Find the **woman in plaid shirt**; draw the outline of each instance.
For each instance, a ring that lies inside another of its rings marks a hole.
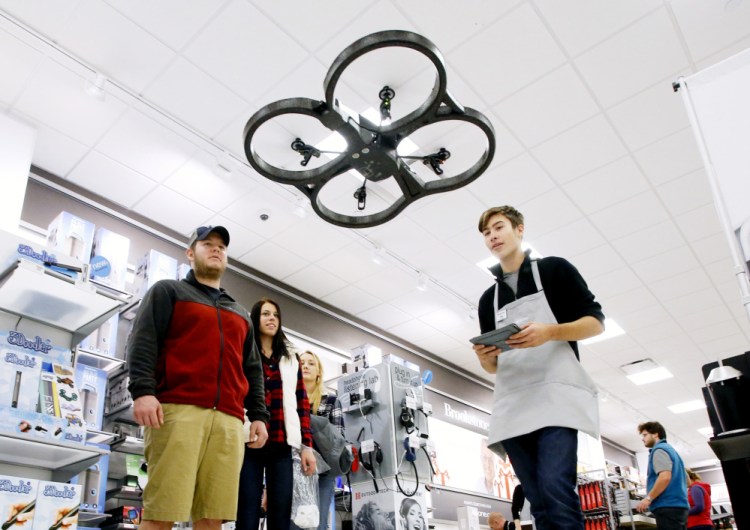
[[[323,383],[324,379],[323,367],[318,356],[314,352],[306,351],[300,355],[300,365],[303,379],[311,408],[311,413],[328,418],[329,422],[344,436],[344,424],[341,404],[336,395],[328,392]],[[334,490],[336,477],[330,471],[319,475],[319,511],[320,517],[318,530],[327,530],[329,510]]]
[[[259,450],[246,447],[244,460],[240,476],[239,501],[236,530],[257,530],[259,523],[264,474],[265,472],[268,530],[290,530],[293,484],[292,449],[301,451],[301,463],[303,472],[308,475],[315,473],[316,463],[312,448],[312,436],[310,426],[310,406],[305,389],[296,351],[282,330],[280,309],[277,303],[264,297],[251,308],[251,319],[256,332],[255,343],[261,354],[264,376],[266,406],[270,414],[267,444]]]

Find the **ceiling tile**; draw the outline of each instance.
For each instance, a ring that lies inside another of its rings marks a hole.
[[[686,331],[691,332],[695,330],[699,330],[717,325],[726,323],[731,321],[732,317],[729,311],[724,304],[708,307],[696,304],[697,300],[693,300],[691,304],[696,311],[683,316],[679,319],[679,323]]]
[[[593,278],[586,279],[594,295],[603,303],[602,300],[608,300],[612,297],[642,286],[642,282],[629,267],[623,267],[605,274],[600,274]]]
[[[661,0],[634,0],[626,2],[602,2],[598,0],[579,0],[573,3],[564,3],[553,0],[537,0],[536,4],[555,35],[562,43],[569,54],[574,56],[579,54],[585,50],[635,22],[646,14],[662,5]]]
[[[309,265],[308,262],[298,255],[293,253],[271,241],[267,241],[259,245],[240,257],[239,260],[250,267],[263,273],[273,278],[282,279]]]
[[[452,191],[437,195],[436,199],[413,213],[410,218],[420,225],[426,230],[441,240],[448,238],[476,225],[477,219],[484,209],[483,204],[464,188]]]
[[[617,251],[631,262],[640,260],[657,255],[667,250],[673,249],[682,246],[686,243],[673,221],[669,220],[651,226],[645,229],[633,232],[621,238],[612,241],[612,244]]]
[[[695,209],[686,213],[679,215],[674,219],[687,240],[693,242],[721,232],[721,228],[714,204],[710,204]]]
[[[618,160],[583,176],[564,184],[563,187],[585,214],[589,214],[606,208],[616,203],[647,190],[649,186],[647,182],[631,157],[623,157]]]
[[[180,57],[170,65],[145,91],[145,95],[156,104],[207,136],[212,137],[222,130],[239,115],[246,113],[248,103],[204,72]]]
[[[699,264],[692,250],[687,246],[683,246],[668,250],[658,255],[639,261],[635,261],[631,262],[631,266],[636,273],[645,283],[649,284],[699,267]]]
[[[695,139],[692,127],[687,127],[637,151],[633,155],[638,162],[651,183],[658,185],[695,170],[702,168],[703,164]]]
[[[533,245],[535,238],[569,224],[580,219],[581,215],[580,210],[560,191],[555,189],[522,204],[520,208],[526,221],[525,228],[525,236],[527,242]],[[555,212],[555,216],[549,216],[548,212]]]
[[[696,290],[700,290],[711,286],[710,280],[704,271],[700,269],[695,269],[680,274],[676,274],[660,281],[650,283],[649,286],[654,295],[662,301],[665,301],[683,296]]]
[[[741,333],[738,327],[734,321],[725,321],[697,329],[693,329],[687,330],[688,335],[700,345],[716,340],[737,335]]]
[[[669,320],[668,321],[641,327],[635,329],[630,332],[631,336],[637,341],[646,346],[654,341],[667,339],[676,336],[680,336],[684,334],[684,330],[673,321]]]
[[[37,124],[37,133],[32,164],[60,177],[66,177],[70,171],[83,157],[89,151],[88,147],[73,139],[50,128]]]
[[[644,306],[654,305],[658,302],[646,287],[638,287],[607,297],[602,303],[605,314],[609,315],[616,319],[618,314],[625,314],[636,310]]]
[[[674,323],[672,316],[667,312],[661,304],[657,304],[644,307],[632,312],[624,314],[618,314],[616,322],[626,330],[636,330],[643,327],[658,325],[669,322]]]
[[[377,305],[382,301],[377,298],[354,286],[348,285],[334,292],[322,297],[322,300],[351,314],[355,314],[362,311]]]
[[[462,256],[471,263],[475,264],[491,256],[484,243],[482,235],[478,230],[475,223],[470,228],[466,229],[454,236],[444,240],[444,244],[453,251]],[[480,213],[477,213],[475,221],[478,221]]]
[[[442,358],[443,351],[454,350],[462,347],[463,343],[454,339],[438,331],[436,331],[418,340],[414,340],[415,344],[428,352]]]
[[[625,148],[612,127],[601,114],[583,123],[536,147],[532,150],[537,159],[553,178],[562,183],[566,182],[607,164],[626,154]]]
[[[434,328],[425,323],[418,320],[411,320],[389,328],[388,331],[413,343],[415,343],[428,338],[439,332]]]
[[[380,272],[381,268],[371,260],[369,255],[357,241],[328,254],[327,256],[317,261],[319,266],[340,277],[349,283],[353,283]]]
[[[494,112],[516,133],[525,145],[534,146],[597,114],[600,110],[579,77],[570,65],[566,64],[520,91],[507,98],[493,108]]]
[[[119,83],[139,94],[174,58],[175,53],[136,24],[126,18],[105,3],[95,0],[82,0],[59,34],[59,44],[66,49],[100,70],[105,75],[117,79]]]
[[[669,218],[668,214],[653,192],[648,191],[625,200],[606,209],[590,215],[591,219],[607,239],[615,240],[637,231],[665,221]]]
[[[68,174],[68,180],[105,198],[130,209],[148,193],[156,188],[156,182],[115,161],[95,152],[91,152]]]
[[[663,304],[673,317],[677,319],[682,323],[686,322],[683,317],[705,310],[710,310],[710,309],[724,304],[723,300],[713,287],[695,290],[688,294],[669,300],[663,300]]]
[[[197,227],[203,225],[212,215],[211,210],[164,186],[160,185],[137,203],[132,209],[152,220],[176,231],[187,235]]]
[[[544,25],[530,5],[524,4],[507,14],[469,40],[447,54],[447,60],[460,74],[464,79],[470,79],[475,87],[480,93],[487,94],[489,104],[500,100],[546,74],[565,62],[565,57]],[[492,67],[488,68],[484,62],[475,59],[487,55],[487,50],[492,50]]]
[[[482,202],[486,208],[492,207],[501,204],[520,204],[554,188],[555,184],[543,168],[529,154],[525,153],[492,169],[470,184],[465,188]],[[481,212],[478,212],[476,216],[477,221]]]
[[[688,66],[688,60],[665,7],[651,13],[575,59],[575,63],[584,78],[591,87],[597,98],[605,108],[625,99],[660,80],[669,79]]]
[[[536,238],[533,243],[535,249],[544,256],[567,256],[582,253],[605,244],[605,240],[588,219],[583,218],[567,224],[558,229]]]
[[[401,296],[390,301],[393,306],[408,314],[412,315],[416,318],[421,317],[432,312],[440,310],[448,300],[447,295],[438,291],[434,288],[430,288],[426,291],[418,291],[415,287],[410,291],[404,291]]]
[[[278,27],[250,3],[240,0],[232,0],[202,31],[183,51],[183,55],[195,65],[215,78],[226,86],[230,87],[246,101],[253,101],[281,79],[301,64],[308,54],[296,41]],[[262,53],[252,53],[253,50],[262,50]]]
[[[684,35],[685,40],[689,50],[694,59],[701,59],[742,38],[747,37],[750,32],[750,6],[745,2],[715,3],[696,0],[684,0],[679,2],[670,2],[670,7],[674,13],[676,21]]]
[[[671,81],[663,81],[612,107],[606,111],[616,129],[630,150],[636,150],[648,145],[680,130],[689,125],[688,119],[682,99],[679,94],[675,93],[672,87]]]
[[[481,295],[484,291],[492,285],[493,280],[492,276],[488,273],[475,266],[467,270],[455,271],[453,274],[441,275],[439,279],[442,284],[460,294],[464,298],[469,301],[472,306],[476,306]]]
[[[284,278],[285,283],[299,290],[317,298],[323,298],[327,295],[346,287],[346,282],[337,276],[313,264],[311,264]]]
[[[291,199],[293,196],[287,195],[283,196],[264,186],[255,186],[252,192],[240,198],[224,209],[221,213],[232,220],[264,237],[269,239],[279,234],[298,222],[299,218],[294,215],[293,210],[294,204]],[[261,215],[268,215],[266,220],[261,219]],[[280,193],[286,193],[283,189]],[[291,198],[286,200],[287,196]]]
[[[620,255],[614,249],[611,245],[605,244],[578,255],[572,255],[571,260],[579,270],[584,278],[588,280],[600,275],[606,274],[620,268],[625,266],[625,263]]]
[[[13,72],[13,75],[3,75],[0,79],[0,102],[10,106],[15,100],[27,82],[37,64],[44,57],[41,52],[24,43],[5,31],[0,31],[0,49],[4,51],[0,56],[0,71]]]
[[[48,36],[53,40],[58,40],[60,34],[67,25],[80,0],[76,0],[69,2],[53,2],[48,5],[44,5],[43,9],[39,9],[39,4],[30,2],[19,2],[15,0],[0,0],[0,9],[13,17],[23,22],[38,32]]]
[[[444,330],[462,326],[467,318],[466,313],[458,313],[455,308],[442,308],[435,311],[430,312],[419,317],[419,320],[437,329]]]
[[[222,2],[206,2],[199,0],[161,0],[157,2],[126,2],[114,0],[104,0],[112,7],[147,31],[153,36],[173,49],[178,50],[182,49],[194,36],[215,14],[222,7]]]
[[[357,313],[358,317],[383,329],[387,329],[413,319],[413,317],[388,304],[381,304]]]
[[[665,204],[667,208],[674,217],[679,215],[706,205],[712,205],[713,201],[712,191],[704,169],[700,169],[661,185],[657,187],[657,193]]]
[[[186,162],[198,149],[194,143],[188,141],[156,122],[136,111],[129,109],[96,145],[96,150],[102,154],[116,160],[125,160],[132,169],[156,181],[160,182]]]
[[[228,248],[229,258],[238,259],[245,254],[265,241],[264,238],[229,219],[221,215],[215,215],[208,220],[207,224],[211,226],[224,226],[229,232],[231,236],[231,244]]]
[[[692,246],[697,250],[700,249],[696,253],[700,262],[704,264],[708,264],[720,260],[729,258],[731,255],[729,243],[724,233],[715,233],[717,234],[695,241]]]
[[[302,224],[296,223],[286,230],[273,237],[274,241],[278,244],[303,256],[311,262],[316,262],[326,257],[352,242],[353,237],[349,232],[324,221],[309,211],[306,218]]]
[[[34,72],[28,85],[15,104],[16,109],[78,141],[90,146],[106,131],[125,110],[125,105],[111,96],[101,101],[87,95],[84,91],[84,79],[51,60],[45,59]]]
[[[384,263],[378,272],[372,273],[366,277],[361,279],[356,282],[357,286],[372,295],[384,300],[390,300],[400,297],[406,292],[410,292],[415,289],[417,283],[417,279],[415,274],[404,271],[394,264],[388,263]]]

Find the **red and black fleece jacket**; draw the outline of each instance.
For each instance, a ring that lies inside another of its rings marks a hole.
[[[184,280],[160,280],[148,291],[141,302],[128,343],[129,390],[133,399],[152,394],[162,403],[188,404],[206,408],[213,408],[244,420],[243,406],[250,421],[268,421],[269,415],[265,405],[263,371],[259,353],[253,339],[253,330],[249,313],[225,291],[213,289],[197,282],[192,270]]]

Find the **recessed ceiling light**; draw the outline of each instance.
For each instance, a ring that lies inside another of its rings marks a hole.
[[[674,377],[667,369],[659,365],[651,359],[644,359],[620,366],[620,368],[633,383],[637,385],[641,385]]]
[[[668,406],[667,408],[673,413],[678,414],[707,408],[704,400],[693,400],[689,401]]]

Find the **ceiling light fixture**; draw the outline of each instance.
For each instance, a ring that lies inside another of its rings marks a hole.
[[[649,358],[622,365],[620,368],[633,383],[637,385],[642,385],[674,377],[666,368],[659,365],[652,359]]]
[[[614,320],[610,318],[605,318],[604,323],[605,330],[601,334],[579,341],[579,344],[589,345],[611,339],[625,334],[625,330]]]
[[[418,282],[416,287],[417,289],[418,290],[422,292],[426,292],[428,288],[428,280],[427,276],[420,272],[418,274]]]
[[[105,99],[105,94],[104,87],[108,79],[101,73],[97,73],[94,80],[86,82],[85,91],[88,95],[102,101]]]
[[[294,215],[301,219],[305,218],[307,214],[307,208],[305,199],[302,197],[298,197],[295,201],[295,205],[293,211]]]
[[[702,400],[693,400],[684,402],[673,405],[667,407],[670,411],[676,414],[680,414],[693,411],[704,409],[706,408],[706,403]]]
[[[276,182],[294,186],[310,199],[313,210],[323,219],[338,226],[357,228],[376,226],[394,218],[412,202],[429,195],[457,189],[473,181],[489,167],[495,152],[495,134],[492,124],[482,113],[462,105],[448,92],[446,68],[441,54],[431,41],[413,32],[393,30],[374,33],[355,41],[336,58],[327,73],[324,84],[325,102],[302,97],[285,99],[268,104],[251,116],[244,129],[244,150],[250,165],[262,175]],[[365,54],[389,47],[405,48],[420,53],[430,61],[435,71],[434,85],[425,103],[404,116],[392,120],[392,105],[397,92],[386,84],[379,92],[380,106],[377,120],[372,120],[361,114],[351,114],[335,95],[338,82],[346,68]],[[321,125],[342,137],[345,145],[332,160],[319,160],[323,150],[306,142],[301,132],[291,143],[291,149],[302,157],[299,169],[289,166],[288,160],[277,163],[263,158],[252,138],[266,122],[285,115],[301,115],[317,119]],[[432,153],[406,155],[399,147],[410,136],[426,126],[443,122],[461,122],[478,129],[486,139],[483,151],[469,167],[446,176],[444,168],[452,154],[444,145]],[[329,182],[352,171],[359,173],[364,179],[352,193],[357,212],[337,197],[332,202],[321,192]],[[401,195],[383,205],[382,199],[368,209],[368,181],[372,183],[395,183]],[[423,181],[410,165],[421,161],[439,178]]]
[[[380,265],[384,263],[386,255],[386,252],[384,248],[380,246],[374,246],[371,252],[371,261],[377,265]]]
[[[224,180],[230,180],[232,177],[232,172],[234,164],[232,159],[228,152],[222,150],[215,158],[215,163],[213,170],[214,175]]]

